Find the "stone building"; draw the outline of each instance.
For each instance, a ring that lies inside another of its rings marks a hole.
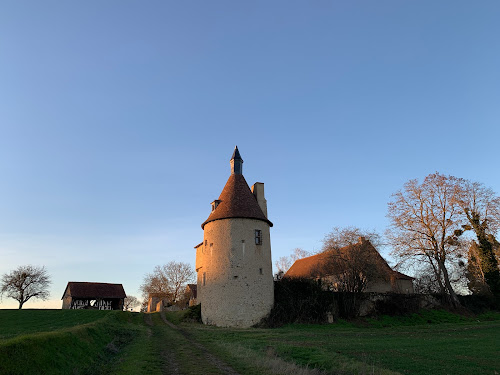
[[[170,299],[171,295],[167,293],[163,293],[157,292],[159,293],[149,293],[148,298],[147,312],[157,312],[162,311],[168,306]]]
[[[188,298],[188,306],[193,306],[198,304],[197,299],[197,284],[188,284],[186,288],[186,293],[185,293]]]
[[[211,203],[212,210],[208,218],[201,226],[204,232],[203,242],[196,246],[197,300],[200,304],[203,323],[220,326],[247,327],[254,325],[270,312],[274,302],[274,296],[270,236],[270,228],[273,224],[267,218],[267,204],[264,194],[264,184],[257,182],[250,189],[242,173],[243,161],[236,146],[230,162],[231,174],[219,197]]]
[[[180,309],[189,307],[197,304],[197,284],[187,284],[184,293],[183,297],[174,304],[171,303],[171,299],[172,295],[169,293],[163,293],[159,292],[153,293],[149,293],[148,298],[148,302],[146,311],[149,313],[152,312],[157,312],[166,310],[171,311],[176,311]]]
[[[337,251],[328,251],[297,260],[283,277],[312,278],[320,278],[330,283],[333,290],[336,290],[339,279],[345,272],[345,268],[350,266],[354,263],[353,267],[358,267],[359,270],[365,269],[368,280],[364,292],[368,292],[385,293],[390,292],[408,294],[414,293],[413,282],[413,278],[391,269],[387,263],[370,242],[363,237],[359,237],[359,242],[342,248]],[[340,257],[341,261],[337,261]]]
[[[122,284],[116,284],[89,282],[68,282],[62,298],[62,309],[87,309],[110,310],[122,310],[126,295]]]

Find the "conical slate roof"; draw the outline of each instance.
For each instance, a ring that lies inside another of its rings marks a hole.
[[[241,160],[243,161],[240,154],[238,149],[236,145],[231,159],[232,160]]]
[[[207,223],[212,221],[230,218],[247,218],[261,220],[267,222],[270,226],[274,225],[266,217],[262,211],[258,203],[256,198],[251,191],[243,175],[239,174],[232,174],[229,178],[218,199],[220,202],[216,208],[211,213],[205,222],[201,225],[202,230]]]

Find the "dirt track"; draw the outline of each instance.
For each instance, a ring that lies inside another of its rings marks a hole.
[[[206,347],[192,338],[189,333],[168,321],[163,313],[159,314],[144,314],[144,322],[147,328],[143,341],[142,346],[150,347],[156,354],[156,362],[147,364],[149,374],[175,374],[173,375],[212,374],[239,375],[233,368],[210,352]],[[137,374],[144,372],[137,368]]]

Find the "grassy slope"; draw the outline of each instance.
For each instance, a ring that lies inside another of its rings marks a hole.
[[[82,324],[93,322],[106,316],[111,311],[75,310],[39,310],[29,309],[27,310],[0,310],[0,340],[2,340],[24,334],[30,334],[38,332],[45,332],[54,331],[59,329],[72,327]]]
[[[32,310],[18,311],[0,310],[0,331],[3,338],[0,342],[0,374],[37,374],[41,373],[54,374],[76,374],[99,373],[95,368],[100,368],[103,374],[108,357],[112,357],[119,348],[132,339],[135,330],[134,315],[121,312],[111,312],[72,310]]]
[[[500,313],[478,319],[466,318],[444,312],[434,312],[430,311],[404,319],[386,317],[376,321],[362,321],[363,326],[347,323],[328,325],[296,325],[270,330],[260,329],[242,330],[226,329],[189,325],[184,326],[198,339],[208,346],[215,347],[229,362],[237,360],[241,352],[253,353],[264,367],[266,360],[277,358],[304,366],[321,369],[334,374],[383,374],[392,371],[405,374],[490,374],[500,370]],[[240,363],[246,359],[239,358]]]

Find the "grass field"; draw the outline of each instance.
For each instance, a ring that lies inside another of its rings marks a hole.
[[[183,312],[167,313],[168,318],[178,325],[168,324],[160,314],[145,314],[80,310],[0,310],[0,375],[28,374],[149,374],[302,374],[472,374],[476,375],[500,373],[500,313],[471,317],[465,317],[441,311],[431,311],[402,318],[388,317],[351,323],[342,321],[331,325],[292,325],[276,329],[230,329],[210,327],[191,323],[180,323]]]
[[[272,330],[261,329],[243,330],[226,329],[191,325],[186,327],[199,341],[218,350],[219,355],[234,363],[237,370],[246,355],[249,363],[260,364],[262,370],[269,370],[272,360],[276,358],[310,368],[320,369],[327,373],[340,374],[388,374],[392,373],[411,374],[455,374],[459,375],[500,373],[500,314],[496,313],[469,318],[440,311],[428,311],[408,317],[383,317],[378,320],[366,320],[355,323],[342,322],[330,325],[294,325]]]

